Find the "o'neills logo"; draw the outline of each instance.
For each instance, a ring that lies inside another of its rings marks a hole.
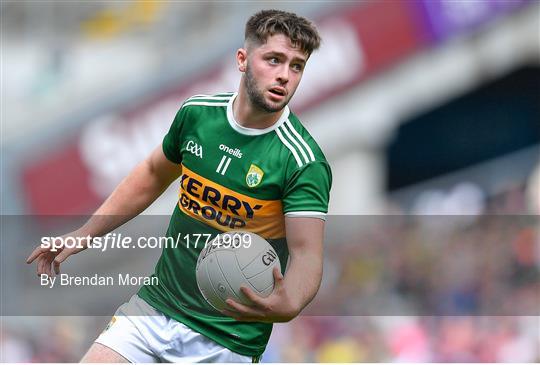
[[[224,231],[243,229],[256,233],[266,238],[280,238],[285,236],[284,228],[284,221],[282,205],[280,200],[264,200],[251,197],[235,191],[199,175],[182,165],[182,173],[180,181],[179,199],[178,206],[183,213],[212,227]]]
[[[241,150],[237,148],[233,149],[223,144],[222,143],[219,147],[220,150],[228,153],[235,157],[240,158],[243,156]]]

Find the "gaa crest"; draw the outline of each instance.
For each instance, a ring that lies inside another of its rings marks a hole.
[[[264,173],[259,167],[254,164],[251,164],[246,176],[246,184],[251,188],[258,186],[262,180]]]

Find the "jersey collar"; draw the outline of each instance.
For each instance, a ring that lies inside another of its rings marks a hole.
[[[230,125],[233,129],[242,134],[252,136],[265,134],[272,131],[276,129],[280,126],[288,119],[290,111],[288,106],[285,106],[281,115],[279,119],[272,126],[262,129],[242,127],[235,119],[233,113],[233,103],[237,95],[237,92],[232,95],[229,101],[227,107],[227,118]]]

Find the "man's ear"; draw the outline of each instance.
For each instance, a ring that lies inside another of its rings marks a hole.
[[[237,50],[236,57],[238,68],[238,69],[240,72],[244,72],[246,71],[247,63],[247,50],[243,48],[241,48]]]

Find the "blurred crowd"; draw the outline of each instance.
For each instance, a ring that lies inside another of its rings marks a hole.
[[[348,317],[301,317],[286,325],[276,325],[274,338],[262,359],[267,362],[434,362],[536,362],[540,359],[538,318],[510,316],[498,317],[457,317],[409,316],[405,317],[365,316],[350,316]]]
[[[74,317],[32,317],[12,316],[10,317],[2,317],[2,325],[0,329],[0,362],[78,362],[99,332],[104,329],[110,318]]]

